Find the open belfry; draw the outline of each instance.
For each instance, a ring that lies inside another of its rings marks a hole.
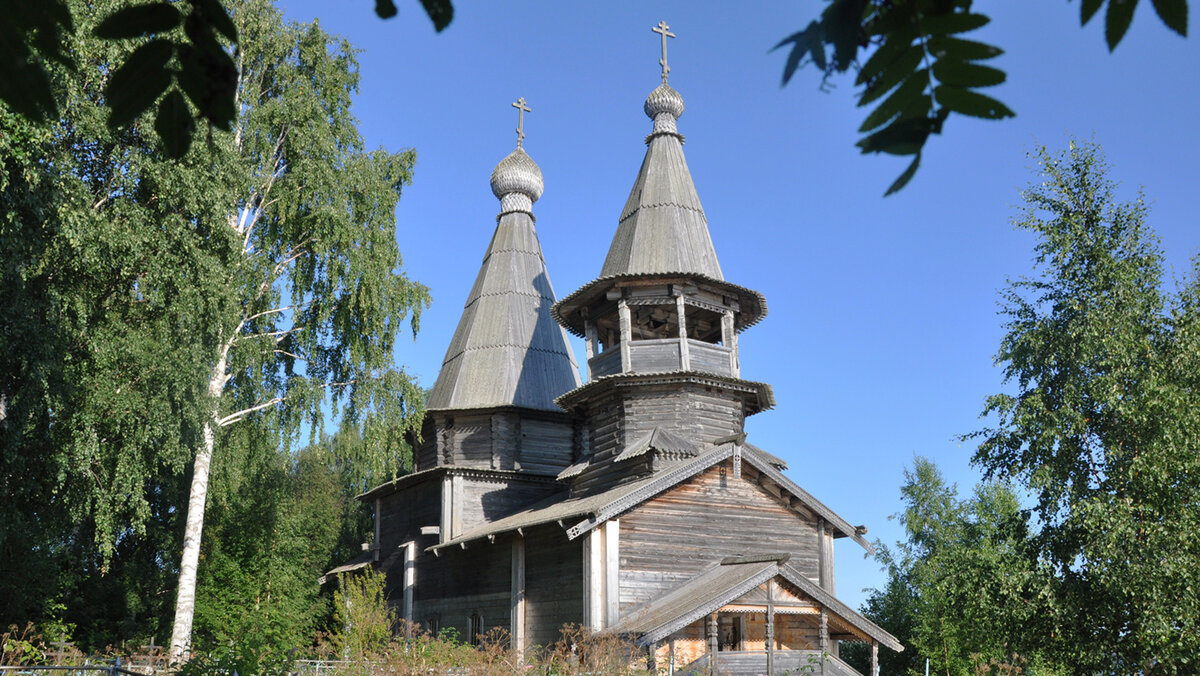
[[[621,635],[645,648],[645,658],[657,667],[755,674],[810,669],[817,674],[857,674],[838,657],[841,642],[868,643],[873,674],[879,646],[902,651],[898,640],[835,598],[834,539],[848,537],[870,550],[860,530],[787,478],[785,462],[746,441],[744,419],[775,406],[771,386],[742,377],[737,335],[760,321],[768,311],[762,294],[725,280],[685,158],[678,123],[685,101],[668,83],[667,25],[660,22],[662,81],[645,100],[644,111],[653,122],[645,155],[598,276],[557,303],[537,236],[532,204],[543,194],[542,171],[522,147],[525,99],[518,100],[518,147],[495,167],[490,184],[501,205],[497,225],[428,402],[412,472],[359,496],[375,507],[375,536],[369,552],[331,574],[372,565],[386,572],[389,598],[400,616],[436,632],[450,627],[472,642],[496,626],[506,629],[516,649],[554,643],[565,623]],[[582,383],[567,332],[585,340],[587,380]]]

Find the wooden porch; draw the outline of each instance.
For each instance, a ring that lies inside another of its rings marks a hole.
[[[834,655],[824,655],[818,650],[778,650],[774,652],[772,674],[800,674],[816,676],[864,676]],[[723,676],[756,676],[768,674],[767,650],[751,651],[725,651],[716,653],[715,664],[710,671],[710,655],[705,655],[684,667],[676,669],[676,673],[703,676],[711,673]]]

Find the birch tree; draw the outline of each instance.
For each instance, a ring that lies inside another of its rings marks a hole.
[[[414,153],[365,152],[349,108],[359,78],[351,46],[326,34],[316,25],[285,25],[279,13],[264,2],[250,2],[232,11],[239,35],[237,104],[240,112],[231,134],[213,140],[229,155],[235,193],[224,226],[237,248],[226,278],[234,310],[223,317],[206,384],[211,409],[193,465],[170,655],[173,661],[184,660],[189,647],[196,592],[196,577],[210,467],[228,428],[270,413],[282,444],[292,443],[303,429],[321,428],[326,410],[338,411],[345,422],[362,422],[371,456],[360,461],[397,464],[406,450],[402,435],[413,424],[412,405],[420,403],[420,390],[393,366],[393,346],[410,314],[414,332],[420,309],[429,301],[426,289],[400,274],[394,211],[402,186],[410,182]]]
[[[172,161],[155,131],[161,111],[146,112],[126,126],[110,127],[105,97],[111,83],[147,44],[166,55],[146,77],[167,78],[189,92],[177,105],[194,106],[185,78],[186,41],[167,34],[113,41],[95,39],[96,18],[111,14],[122,3],[102,0],[71,7],[76,23],[67,48],[74,66],[48,65],[60,113],[49,122],[35,123],[0,106],[0,185],[5,207],[0,215],[3,287],[0,323],[0,496],[17,514],[0,520],[0,555],[7,589],[37,576],[37,562],[54,564],[64,543],[91,537],[101,564],[145,529],[154,504],[173,503],[167,514],[186,512],[172,652],[176,661],[187,653],[209,473],[214,453],[240,454],[264,447],[295,448],[300,437],[336,422],[361,426],[366,440],[356,461],[392,472],[406,460],[403,438],[421,394],[393,364],[394,344],[428,301],[427,290],[401,274],[394,212],[401,189],[410,181],[414,152],[366,151],[349,108],[359,78],[351,47],[313,25],[288,25],[266,0],[226,3],[240,46],[230,53],[236,68],[237,115],[231,131],[207,130],[180,161]],[[186,508],[166,481],[191,466]],[[256,429],[256,446],[231,431],[248,425]]]

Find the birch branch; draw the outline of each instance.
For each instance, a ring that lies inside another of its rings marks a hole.
[[[276,331],[260,333],[242,335],[238,337],[238,341],[245,340],[269,337],[275,337],[277,342],[287,335],[302,331],[306,327],[300,326],[287,329]]]
[[[242,321],[247,323],[254,320],[268,315],[280,313],[305,307],[316,301],[309,301],[285,307],[282,307],[264,311],[245,317]]]
[[[239,421],[251,413],[273,406],[283,401],[283,397],[276,397],[269,400],[248,408],[238,411],[218,420],[216,423],[219,427],[224,427]]]

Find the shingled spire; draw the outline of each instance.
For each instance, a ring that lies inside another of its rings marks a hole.
[[[698,274],[717,280],[723,279],[721,271],[708,229],[705,215],[690,174],[682,149],[684,139],[677,129],[677,121],[684,111],[684,103],[680,94],[667,83],[669,68],[666,63],[666,38],[675,36],[665,31],[668,26],[661,24],[653,30],[663,36],[662,84],[650,93],[644,104],[644,112],[654,123],[652,132],[646,139],[647,149],[640,171],[619,220],[619,225],[601,272],[602,277],[612,275],[680,272]]]
[[[554,398],[580,385],[578,369],[564,330],[551,318],[550,311],[555,299],[536,232],[532,205],[543,193],[543,178],[539,167],[522,148],[523,124],[518,127],[518,147],[497,165],[491,176],[491,188],[502,204],[497,226],[428,402],[429,410],[470,409],[512,406],[533,409],[559,411]],[[516,105],[522,114],[529,111],[523,98]]]

